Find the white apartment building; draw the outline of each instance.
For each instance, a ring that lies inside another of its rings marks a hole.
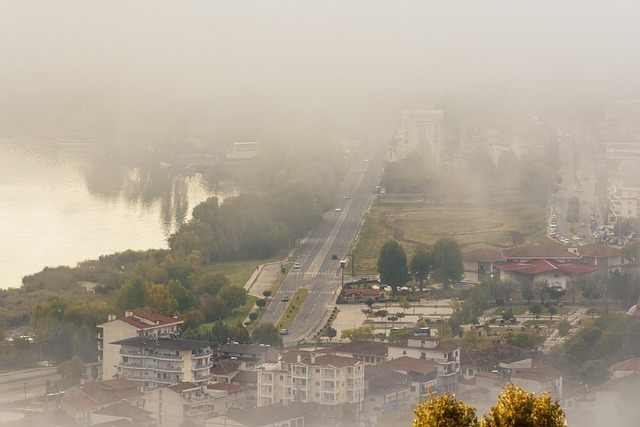
[[[395,140],[391,147],[389,155],[389,160],[393,162],[401,160],[407,157],[411,152],[418,151],[423,153],[432,158],[435,162],[439,161],[444,139],[444,114],[442,110],[436,109],[411,109],[402,111],[401,124],[397,130]]]
[[[226,412],[225,398],[228,393],[221,391],[209,390],[190,382],[181,382],[168,386],[155,389],[145,395],[145,409],[153,413],[157,420],[157,426],[178,426],[182,425],[203,426],[206,418],[218,415]]]
[[[461,354],[460,347],[452,343],[442,343],[439,338],[424,336],[415,336],[406,340],[402,340],[388,345],[388,356],[389,360],[393,360],[397,358],[405,356],[432,361],[437,366],[437,387],[440,392],[455,392],[458,376],[460,372],[460,360]]]
[[[258,367],[257,405],[262,406],[276,404],[288,404],[293,402],[310,403],[333,406],[335,405],[361,403],[364,397],[364,362],[355,358],[337,356],[332,354],[320,355],[310,352],[292,350],[282,355],[280,361],[276,364],[265,364]]]
[[[638,218],[638,213],[640,205],[640,180],[629,177],[612,180],[609,190],[609,203],[612,214],[616,218],[625,218],[634,219]]]
[[[115,314],[109,314],[107,322],[96,326],[102,329],[98,334],[98,339],[99,361],[101,361],[103,370],[102,379],[110,379],[115,377],[117,372],[117,366],[120,362],[120,345],[113,345],[113,342],[129,338],[138,337],[159,337],[169,336],[178,332],[178,327],[184,322],[178,318],[137,311],[126,311],[124,318],[117,318]]]
[[[136,337],[113,342],[120,347],[120,360],[117,365],[117,375],[122,378],[126,378],[136,382],[141,389],[145,391],[179,382],[191,382],[197,385],[206,384],[212,377],[210,370],[212,366],[213,351],[215,344],[211,342],[168,338]]]

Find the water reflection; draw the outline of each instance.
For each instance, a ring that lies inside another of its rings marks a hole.
[[[146,158],[139,153],[134,156],[112,155],[100,150],[95,145],[54,141],[26,142],[13,140],[0,140],[0,232],[3,242],[3,250],[0,254],[0,288],[20,286],[21,276],[39,271],[46,266],[74,265],[79,261],[127,249],[166,248],[166,237],[177,228],[178,224],[187,219],[193,207],[213,194],[202,175],[185,173],[176,167],[164,165],[152,156]]]

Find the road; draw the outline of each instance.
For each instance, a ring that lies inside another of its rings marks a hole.
[[[378,182],[382,159],[367,153],[354,154],[345,179],[335,199],[335,208],[325,214],[321,223],[304,241],[298,252],[298,256],[294,261],[301,265],[301,269],[291,269],[260,320],[260,324],[273,323],[279,328],[278,324],[288,304],[296,301],[283,302],[281,298],[287,294],[291,300],[295,291],[300,288],[306,288],[309,292],[295,321],[288,328],[289,334],[282,337],[286,345],[291,345],[313,334],[340,288],[344,279],[343,274],[350,279],[353,266],[347,265],[343,273],[340,268],[340,260],[346,259],[350,253],[352,244],[371,202],[376,196],[372,191]],[[337,255],[337,260],[332,259],[332,255]]]
[[[47,380],[52,384],[60,378],[55,368],[40,368],[23,371],[12,372],[12,373],[0,375],[0,405],[5,407],[23,403],[31,398],[44,396]]]

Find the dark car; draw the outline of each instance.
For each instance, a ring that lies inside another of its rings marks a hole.
[[[338,258],[337,254],[333,254],[331,258],[333,260],[338,260]]]
[[[289,301],[289,297],[286,295],[282,297],[282,301],[284,302],[288,302]]]

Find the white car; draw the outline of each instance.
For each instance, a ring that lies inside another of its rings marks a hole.
[[[279,335],[288,335],[289,332],[288,329],[282,328],[284,329],[280,329],[279,333],[281,334]]]
[[[341,208],[335,208],[335,212],[341,212]]]
[[[301,268],[301,264],[299,263],[294,263],[293,268],[295,269],[299,269]]]

